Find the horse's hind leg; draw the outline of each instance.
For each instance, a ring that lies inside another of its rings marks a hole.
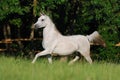
[[[82,56],[84,56],[85,59],[91,64],[92,64],[92,59],[91,59],[89,51],[85,52],[82,52],[78,51],[80,52]]]
[[[75,56],[75,57],[71,62],[70,60],[69,64],[73,64],[75,62],[79,59],[79,56]]]
[[[91,55],[84,55],[85,59],[91,64],[92,64],[92,60],[90,56]]]

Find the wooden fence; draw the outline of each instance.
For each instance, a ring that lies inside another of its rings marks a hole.
[[[120,42],[115,45],[116,46],[120,46]]]
[[[20,43],[24,41],[25,42],[26,41],[27,42],[31,42],[37,40],[42,40],[42,38],[32,38],[34,39],[26,38],[20,38],[16,39],[4,39],[0,41],[0,44],[3,44],[7,46],[5,48],[1,47],[3,48],[0,48],[0,51],[5,51],[10,48],[9,45],[10,45],[14,42]],[[21,47],[21,44],[19,44],[19,47]]]

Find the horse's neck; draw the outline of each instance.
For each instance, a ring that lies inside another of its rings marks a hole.
[[[62,36],[61,35],[57,29],[56,28],[55,26],[52,22],[50,23],[44,28],[43,33],[43,40],[45,41],[46,39],[47,42],[53,40],[55,40],[58,36]]]

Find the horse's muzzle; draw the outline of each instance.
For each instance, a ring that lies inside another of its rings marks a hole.
[[[37,29],[39,28],[39,25],[38,24],[34,24],[34,28]]]

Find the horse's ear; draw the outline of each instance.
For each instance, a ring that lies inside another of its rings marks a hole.
[[[45,15],[43,12],[40,12],[40,16]]]
[[[41,16],[44,14],[40,13],[40,17]]]

